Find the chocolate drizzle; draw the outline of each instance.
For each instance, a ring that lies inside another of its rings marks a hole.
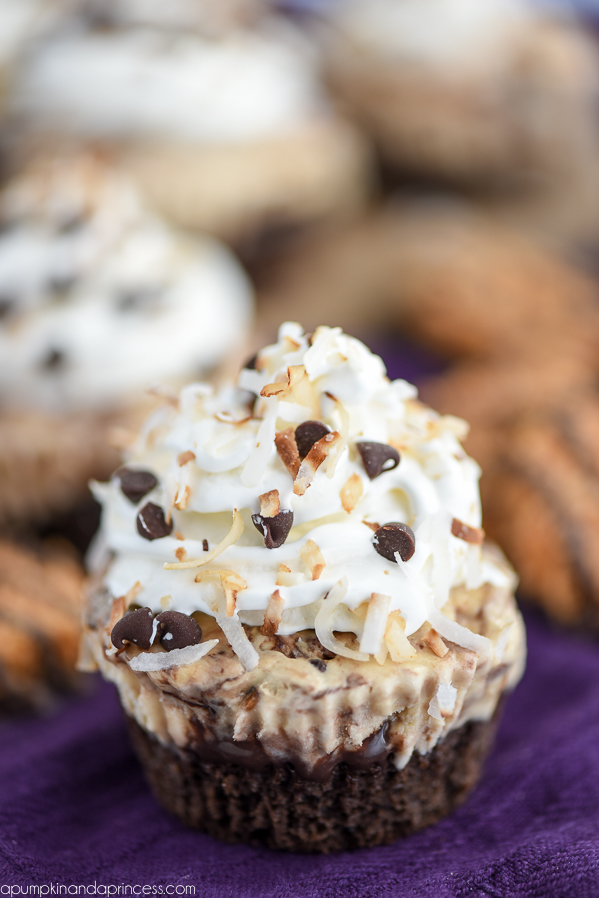
[[[383,765],[394,747],[388,739],[389,721],[384,721],[381,727],[364,740],[359,748],[347,750],[340,747],[313,766],[308,765],[300,756],[288,754],[286,738],[281,734],[280,744],[269,741],[270,751],[266,751],[259,739],[238,740],[217,738],[215,734],[206,729],[197,719],[192,719],[194,734],[191,744],[194,752],[202,761],[220,764],[233,763],[255,771],[261,771],[270,766],[292,766],[300,779],[316,782],[325,782],[338,764],[345,763],[348,767],[361,770],[367,769],[376,764]]]

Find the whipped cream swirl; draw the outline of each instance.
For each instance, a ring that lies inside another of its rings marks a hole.
[[[269,632],[285,636],[311,627],[328,650],[360,660],[379,655],[386,639],[398,653],[404,640],[427,621],[444,637],[484,654],[487,641],[442,613],[452,587],[462,584],[474,589],[485,581],[503,585],[506,575],[494,562],[480,557],[482,536],[477,464],[465,454],[459,441],[467,429],[460,419],[439,415],[417,401],[417,389],[402,380],[388,381],[382,360],[338,328],[321,327],[310,337],[295,323],[281,326],[277,343],[267,347],[240,373],[237,384],[215,391],[206,384],[192,384],[182,389],[178,403],[159,409],[146,425],[123,468],[106,484],[94,484],[94,493],[103,506],[102,526],[93,554],[96,565],[107,563],[104,580],[109,592],[158,612],[169,608],[190,615],[199,610],[216,618],[246,667],[256,663],[239,623],[270,628]],[[400,523],[413,533],[413,552],[378,552],[376,531],[387,523]],[[380,474],[364,455],[363,443],[382,444],[381,452],[400,460],[380,465]],[[125,494],[132,471],[155,475],[138,475],[149,487],[143,496]],[[297,451],[302,433],[317,440],[302,461]]]

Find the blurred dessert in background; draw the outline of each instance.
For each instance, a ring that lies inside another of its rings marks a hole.
[[[78,679],[75,671],[81,624],[81,590],[83,583],[83,571],[68,553],[46,550],[34,551],[5,540],[0,541],[0,712],[17,712],[33,710],[46,710],[52,705],[55,695],[73,687]]]
[[[325,63],[332,88],[364,128],[372,135],[385,161],[406,174],[472,185],[492,186],[550,175],[562,176],[572,164],[587,163],[597,129],[594,114],[597,91],[597,64],[590,40],[575,23],[520,0],[340,0],[327,7],[328,34]]]
[[[273,0],[183,0],[93,0],[71,0],[71,7],[82,12],[97,24],[104,27],[115,27],[137,25],[196,32],[201,34],[219,36],[235,27],[251,25],[273,5]]]
[[[252,291],[243,271],[230,252],[212,238],[185,237],[143,209],[127,180],[95,155],[44,158],[6,188],[0,199],[0,389],[0,523],[40,519],[73,505],[86,491],[87,479],[112,470],[117,458],[104,437],[109,425],[135,423],[141,408],[146,414],[145,390],[158,384],[176,386],[186,378],[209,375],[226,360],[229,351],[242,345],[252,319]]]
[[[295,225],[352,212],[364,202],[370,188],[371,156],[368,143],[357,130],[336,115],[318,78],[315,50],[291,22],[277,16],[263,16],[250,28],[238,26],[220,32],[158,27],[160,16],[138,5],[113,3],[101,8],[101,21],[79,9],[30,46],[12,81],[9,99],[9,121],[13,159],[34,146],[68,143],[99,143],[112,150],[155,208],[178,224],[210,232],[234,242],[250,239],[259,230]],[[199,27],[207,3],[196,7]]]

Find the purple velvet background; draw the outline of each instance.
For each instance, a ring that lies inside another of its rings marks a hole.
[[[338,898],[370,896],[540,896],[599,896],[599,645],[553,631],[539,615],[528,612],[529,662],[525,677],[508,702],[495,749],[488,762],[482,782],[465,806],[436,826],[390,846],[328,857],[309,857],[223,844],[185,828],[156,806],[129,747],[116,695],[112,687],[94,680],[89,693],[64,703],[53,717],[0,721],[0,896],[4,884],[61,884],[193,885],[201,898]],[[423,374],[427,365],[381,346],[393,376]]]

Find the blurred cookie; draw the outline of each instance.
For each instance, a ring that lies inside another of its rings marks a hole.
[[[599,400],[589,397],[558,414],[521,422],[500,435],[497,462],[482,487],[485,506],[485,526],[490,536],[499,540],[518,571],[523,594],[541,604],[549,614],[562,623],[587,626],[599,633],[599,452]]]
[[[393,234],[395,249],[389,273],[395,289],[397,320],[413,337],[446,356],[455,357],[498,358],[522,353],[525,357],[558,339],[576,341],[578,353],[585,345],[592,354],[596,352],[597,289],[592,280],[561,259],[553,252],[500,225],[467,205],[434,202],[407,204],[388,215],[388,226]]]
[[[572,365],[578,365],[581,352],[594,359],[599,331],[596,301],[597,288],[592,280],[548,250],[498,224],[467,203],[436,197],[425,200],[397,200],[357,222],[323,229],[305,238],[273,264],[259,291],[259,319],[266,320],[274,314],[303,320],[308,328],[322,320],[352,329],[395,327],[447,358],[477,358],[530,357],[540,345],[567,341],[572,348]]]
[[[70,556],[56,552],[36,552],[0,539],[0,711],[42,710],[51,704],[54,694],[73,687],[77,681],[75,669],[80,635],[81,599],[83,572]]]
[[[492,365],[463,366],[423,386],[422,395],[428,401],[439,401],[439,410],[469,416],[471,431],[465,444],[468,452],[484,467],[481,482],[485,532],[499,542],[520,576],[522,595],[539,603],[560,623],[589,627],[599,633],[599,399],[596,388],[596,371],[587,365],[577,365],[572,357],[563,359],[558,354],[553,362],[528,359]]]
[[[325,62],[333,89],[375,140],[385,160],[407,173],[488,187],[494,183],[538,177],[539,173],[563,172],[586,157],[596,131],[594,111],[597,71],[592,43],[574,23],[540,11],[522,0],[371,0],[339,0],[328,13],[330,32]]]

